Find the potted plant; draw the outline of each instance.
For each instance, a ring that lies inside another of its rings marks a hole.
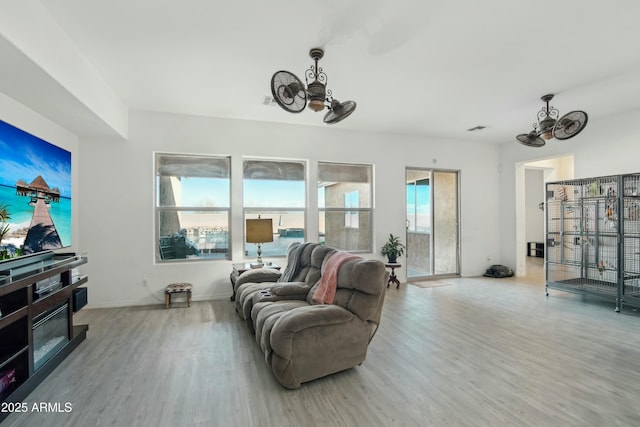
[[[387,242],[382,246],[381,253],[382,255],[387,257],[389,263],[396,263],[398,257],[404,254],[405,245],[400,242],[400,237],[390,234]]]

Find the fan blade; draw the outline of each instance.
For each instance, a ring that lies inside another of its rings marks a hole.
[[[568,113],[561,117],[557,122],[553,130],[553,137],[559,140],[566,140],[575,136],[583,130],[587,123],[588,119],[587,112],[576,110]]]
[[[546,143],[544,139],[538,136],[537,132],[535,130],[527,134],[521,134],[517,135],[516,139],[522,144],[526,146],[533,147],[543,147]]]
[[[271,81],[271,90],[274,98],[280,107],[289,112],[296,113],[303,111],[306,106],[306,101],[307,97],[304,85],[297,76],[287,71],[282,70],[273,74]]]
[[[296,97],[303,97],[304,99],[304,94],[300,94],[300,90],[298,88],[296,83],[288,85],[282,85],[277,88],[278,95],[282,102],[286,104],[286,105],[290,105],[296,102]]]
[[[305,86],[298,82],[293,82],[287,86],[287,90],[291,95],[291,97],[300,96],[304,96],[299,94],[301,93],[299,92],[305,92],[306,89],[303,87]]]
[[[331,107],[329,112],[325,116],[323,120],[325,124],[334,124],[339,122],[350,115],[354,112],[357,106],[356,101],[348,101],[341,103],[334,99],[331,103]]]

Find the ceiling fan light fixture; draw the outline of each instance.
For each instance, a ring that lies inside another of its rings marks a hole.
[[[316,112],[326,109],[330,110],[324,118],[324,123],[329,124],[336,123],[349,116],[355,109],[356,105],[355,101],[348,101],[344,103],[339,103],[333,99],[331,90],[326,88],[327,76],[317,62],[324,57],[324,50],[320,48],[312,48],[309,53],[314,63],[305,73],[306,88],[294,74],[286,71],[279,71],[272,77],[271,84],[272,93],[277,103],[285,110],[294,113],[298,113],[303,110],[305,106]]]
[[[538,113],[538,123],[533,123],[534,130],[529,134],[522,134],[517,136],[516,139],[525,145],[538,147],[544,145],[544,140],[548,140],[555,138],[559,140],[563,140],[571,138],[579,133],[586,125],[588,118],[586,113],[582,111],[573,111],[559,118],[559,111],[548,103],[553,99],[553,94],[541,96],[541,100],[547,104]]]
[[[553,129],[556,123],[556,120],[552,118],[548,117],[539,122],[539,132],[541,137],[547,140],[551,139],[553,137],[552,134]]]
[[[322,111],[325,107],[326,91],[325,85],[317,80],[315,80],[308,84],[307,92],[309,97],[308,108],[316,112]]]
[[[319,112],[323,110],[325,107],[324,100],[321,100],[313,99],[308,102],[308,108],[315,112]]]

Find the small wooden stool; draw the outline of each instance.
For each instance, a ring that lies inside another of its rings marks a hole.
[[[191,306],[192,292],[192,285],[189,283],[174,283],[167,286],[165,290],[165,308],[169,309],[171,302],[171,298],[173,294],[180,293],[187,293],[187,303],[189,308]]]

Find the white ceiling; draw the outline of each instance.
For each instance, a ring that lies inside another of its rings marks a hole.
[[[288,69],[304,81],[304,72],[313,63],[308,55],[310,47],[323,47],[326,52],[320,64],[328,76],[328,87],[340,101],[354,100],[359,104],[354,114],[332,127],[345,129],[465,139],[496,143],[516,143],[515,134],[530,132],[545,93],[557,94],[552,103],[563,114],[573,110],[586,110],[590,121],[640,108],[640,23],[640,2],[629,0],[600,1],[568,0],[482,0],[255,0],[251,1],[175,0],[44,0],[40,3],[128,108],[145,110],[321,126],[323,114],[308,110],[293,115],[276,106],[263,106],[263,98],[270,95],[270,78],[275,71]],[[480,124],[487,129],[470,133],[466,130]],[[37,110],[37,100],[30,100],[31,107]]]

